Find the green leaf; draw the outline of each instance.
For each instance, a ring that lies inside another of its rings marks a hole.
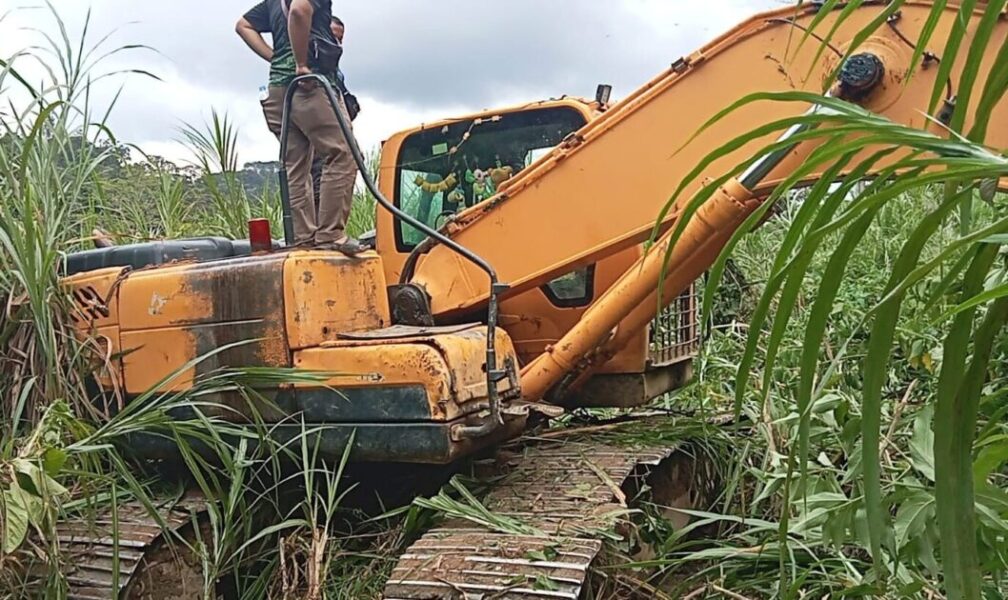
[[[31,511],[30,505],[31,501],[30,496],[15,483],[9,489],[3,492],[4,508],[4,533],[2,546],[4,554],[11,554],[19,548],[26,538],[29,526]]]
[[[248,548],[259,541],[282,531],[289,529],[304,528],[311,526],[305,519],[290,519],[283,522],[272,525],[263,529],[243,543],[234,553],[235,556],[239,556]]]
[[[16,472],[26,478],[31,484],[24,486],[25,490],[36,496],[46,499],[57,496],[63,496],[69,493],[63,486],[47,475],[45,471],[39,463],[25,459],[15,459],[12,463]]]
[[[1008,296],[1008,284],[1002,284],[976,295],[956,306],[940,317],[943,319],[990,302],[1003,297]]]
[[[912,540],[926,534],[927,522],[934,516],[934,499],[932,494],[921,492],[910,497],[899,506],[894,524],[897,548],[902,549]]]
[[[845,232],[832,254],[824,273],[828,275],[823,277],[810,310],[802,346],[802,352],[799,362],[800,367],[797,403],[801,419],[799,427],[799,444],[798,451],[802,464],[801,477],[803,483],[807,478],[807,462],[805,458],[809,455],[810,441],[811,414],[809,409],[813,404],[813,390],[821,346],[840,286],[850,258],[872,223],[881,207],[877,206],[868,208]],[[881,185],[886,177],[880,177],[871,186]],[[860,177],[856,171],[850,179],[852,183]]]
[[[1005,8],[1006,0],[986,0],[983,15],[978,23],[973,27],[966,61],[959,76],[959,87],[957,91],[957,106],[950,127],[953,131],[960,132],[964,125],[968,111],[971,107],[971,100],[983,61],[990,56],[990,40]],[[991,113],[977,116],[977,123],[970,135],[985,136]],[[982,92],[988,96],[995,95],[1000,98],[1004,91],[992,90],[988,87]],[[997,76],[991,72],[986,79],[991,83],[996,83]],[[972,14],[965,13],[966,23],[972,25],[971,20]],[[963,2],[963,10],[972,2],[968,0]],[[1003,47],[998,59],[1003,59],[1004,51]],[[982,141],[982,138],[972,137],[973,141]]]
[[[816,14],[805,28],[802,38],[795,49],[795,54],[800,53],[803,46],[808,40],[816,29],[839,5],[842,0],[825,0],[822,5],[816,8]],[[829,38],[823,38],[822,45],[824,46],[829,42]]]
[[[799,256],[789,263],[792,250],[798,243],[806,225],[811,230],[815,230],[829,222],[854,184],[854,180],[849,180],[849,185],[843,185],[820,204],[820,199],[824,197],[843,168],[847,166],[852,157],[849,153],[838,161],[825,172],[823,178],[813,187],[791,225],[778,253],[772,273],[774,281],[769,282],[751,321],[751,326],[760,331],[763,324],[760,314],[765,315],[779,290],[780,300],[774,317],[771,333],[766,346],[763,385],[764,403],[769,394],[776,357],[801,290],[807,270],[818,249],[818,244],[813,243],[805,244]],[[758,336],[750,336],[747,342],[747,352],[740,367],[740,373],[750,371],[751,360],[755,355]],[[783,280],[784,284],[781,290],[777,284]]]
[[[17,70],[14,69],[12,64],[0,58],[0,69],[14,77],[18,82],[22,84],[32,97],[37,100],[41,97],[38,92]]]
[[[556,591],[560,589],[560,586],[552,579],[542,574],[538,574],[535,578],[533,585],[533,589],[543,591]]]
[[[892,267],[885,294],[887,298],[878,306],[868,343],[868,351],[863,362],[862,421],[862,464],[865,505],[870,526],[869,531],[872,555],[880,575],[884,572],[881,549],[883,536],[888,529],[887,523],[888,517],[883,502],[881,483],[881,464],[879,453],[882,404],[882,389],[887,379],[896,326],[899,318],[905,293],[891,294],[916,265],[925,245],[942,223],[947,214],[959,203],[959,195],[949,195],[940,206],[925,217],[910,235]]]
[[[531,550],[526,553],[526,559],[542,562],[550,562],[555,560],[560,555],[554,546],[546,546],[541,550]]]
[[[978,454],[973,466],[974,479],[977,484],[985,482],[990,475],[1001,468],[1008,460],[1008,440],[998,443],[984,446]]]
[[[975,408],[970,416],[974,383],[977,402],[985,375],[973,371],[980,369],[986,337],[977,338],[974,347],[978,353],[967,372],[966,359],[971,338],[994,334],[983,329],[973,330],[974,309],[969,309],[956,315],[944,342],[942,363],[936,395],[934,441],[936,505],[946,584],[949,597],[953,599],[975,600],[979,598],[979,572],[976,542],[972,474],[972,441],[976,431],[966,429],[970,423],[975,428]],[[973,259],[963,279],[962,292],[964,298],[971,297],[981,290],[985,278],[997,254],[997,247],[983,244],[975,251]],[[980,383],[967,381],[971,376]]]
[[[65,450],[57,448],[51,448],[44,453],[43,462],[45,473],[51,477],[55,477],[59,474],[66,462],[68,455]]]
[[[922,29],[911,60],[910,69],[912,73],[916,71],[923,58],[923,54],[927,51],[927,46],[946,9],[947,0],[935,0],[930,14]]]
[[[934,466],[934,434],[932,430],[932,424],[935,410],[933,405],[928,405],[920,410],[914,420],[913,431],[909,444],[912,467],[933,483],[935,479]]]
[[[967,25],[970,21],[976,4],[976,0],[963,0],[958,14],[953,21],[953,26],[941,55],[942,59],[939,65],[931,100],[929,104],[928,114],[934,113],[942,97],[946,92],[947,83],[951,81],[951,77],[966,30]]]

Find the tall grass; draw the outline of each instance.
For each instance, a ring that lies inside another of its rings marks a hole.
[[[238,133],[228,117],[213,110],[210,122],[202,129],[186,124],[181,131],[201,173],[201,182],[208,198],[207,215],[210,219],[206,226],[208,232],[235,238],[244,237],[250,218],[264,216],[262,209],[268,214],[268,197],[253,205],[238,177],[239,168]],[[273,224],[281,221],[271,220]]]
[[[86,35],[75,45],[53,10],[51,14],[58,36],[45,36],[45,45],[6,60],[0,75],[0,88],[19,100],[2,119],[3,133],[0,153],[0,295],[4,308],[0,318],[0,420],[3,428],[0,446],[0,519],[3,524],[0,553],[0,584],[15,587],[24,583],[19,576],[25,555],[21,550],[30,542],[52,567],[37,585],[53,598],[66,589],[58,570],[58,545],[52,534],[56,518],[86,497],[108,498],[110,480],[127,481],[123,488],[143,492],[126,470],[114,475],[124,464],[116,453],[95,453],[104,446],[95,425],[110,418],[91,403],[85,385],[86,375],[105,354],[98,340],[78,341],[71,331],[68,301],[57,282],[62,249],[75,241],[69,237],[79,228],[101,164],[107,155],[98,142],[107,136],[106,113],[94,110],[85,83],[106,76],[91,73],[106,50],[103,41],[89,47]],[[52,80],[33,88],[16,70],[27,60],[46,66],[43,56],[57,57],[57,67],[46,70]]]
[[[224,581],[242,597],[267,597],[270,590],[291,579],[282,559],[292,540],[311,539],[307,564],[298,547],[297,565],[311,564],[306,587],[298,584],[289,589],[314,595],[325,586],[332,550],[324,537],[342,501],[342,464],[325,465],[306,452],[316,432],[307,427],[291,444],[278,445],[262,421],[241,429],[218,415],[229,410],[217,404],[221,393],[245,398],[252,416],[265,400],[253,391],[268,384],[317,381],[312,375],[282,370],[232,370],[209,374],[184,394],[162,394],[160,385],[127,403],[113,392],[106,402],[95,402],[86,382],[109,358],[102,340],[77,337],[69,319],[71,304],[58,280],[64,251],[90,246],[90,231],[102,226],[122,241],[197,234],[243,234],[247,217],[265,214],[279,223],[277,199],[271,193],[262,201],[249,199],[234,177],[237,161],[234,130],[224,117],[215,116],[208,132],[189,131],[211,207],[194,201],[201,191],[170,165],[149,159],[146,164],[119,164],[123,147],[112,135],[107,123],[112,106],[97,108],[91,104],[93,85],[118,73],[100,72],[102,56],[140,49],[135,46],[111,47],[108,36],[93,44],[88,18],[76,42],[51,4],[47,24],[38,23],[42,45],[0,62],[0,90],[12,101],[0,120],[0,411],[0,596],[65,598],[69,568],[55,532],[56,522],[68,518],[91,519],[132,501],[153,509],[153,498],[170,496],[190,484],[207,498],[201,537],[175,542],[199,559],[204,576],[203,597],[213,598]],[[166,477],[135,457],[132,441],[137,433],[172,439],[185,467],[183,481]],[[31,63],[49,78],[33,88],[19,70]],[[285,475],[292,464],[296,477]]]
[[[695,525],[668,538],[667,554],[653,563],[649,580],[674,597],[701,590],[717,598],[713,585],[750,597],[835,596],[942,597],[939,539],[934,499],[933,407],[927,406],[936,386],[941,362],[941,325],[924,311],[915,309],[898,323],[882,420],[883,497],[893,518],[892,547],[898,566],[885,588],[877,580],[872,566],[865,499],[857,484],[861,476],[861,366],[869,340],[862,324],[881,298],[892,261],[911,234],[905,223],[923,217],[941,202],[942,188],[932,187],[902,196],[883,207],[848,260],[849,277],[840,284],[821,349],[824,357],[836,357],[835,369],[819,383],[821,391],[806,414],[809,421],[807,474],[803,483],[788,458],[799,451],[801,416],[796,393],[810,309],[818,299],[816,285],[804,285],[794,302],[796,316],[782,334],[770,386],[744,396],[741,410],[751,428],[731,432],[737,450],[729,462],[739,467],[726,476],[723,498],[714,511],[694,513]],[[713,305],[714,313],[730,315],[716,322],[697,366],[697,382],[672,403],[682,410],[693,408],[723,409],[735,403],[737,377],[750,334],[767,340],[773,335],[773,323],[765,323],[758,333],[747,329],[763,292],[772,284],[773,265],[766,257],[778,251],[804,204],[801,196],[778,204],[778,214],[753,234],[741,239],[732,256],[742,286],[726,281]],[[977,501],[982,520],[978,528],[982,556],[992,565],[1002,564],[1005,547],[995,541],[1005,527],[1002,495],[1003,475],[995,473],[991,488]],[[950,219],[923,252],[930,259],[959,236],[959,219]],[[831,256],[825,252],[810,260],[805,282],[818,282],[832,273]],[[983,441],[1002,434],[994,399],[982,410]],[[1004,591],[999,567],[990,567],[987,594],[998,598]],[[978,223],[991,222],[994,210],[984,206],[973,215]],[[721,534],[698,539],[689,532],[706,527]],[[1005,371],[995,367],[991,385],[997,387]],[[941,274],[929,277],[922,289],[938,286]],[[926,293],[914,292],[915,308],[926,302]],[[783,559],[788,589],[779,591]],[[740,308],[722,305],[741,297]]]
[[[856,539],[860,554],[832,553],[830,570],[846,572],[850,586],[864,594],[945,593],[951,598],[981,598],[981,590],[997,595],[1004,570],[1005,497],[999,486],[1005,464],[987,436],[1000,425],[981,419],[988,410],[999,411],[999,362],[1008,310],[1001,249],[1006,227],[1002,201],[991,194],[997,180],[1008,175],[1008,159],[984,146],[992,107],[1002,99],[1008,83],[1008,48],[988,47],[1005,2],[982,3],[964,2],[958,10],[960,25],[971,21],[975,6],[984,11],[968,48],[963,45],[966,26],[955,27],[944,51],[931,104],[932,113],[946,93],[946,81],[954,64],[965,70],[953,92],[958,99],[947,131],[940,135],[900,126],[842,101],[804,93],[757,94],[740,100],[728,110],[761,102],[787,102],[828,107],[829,115],[798,117],[780,125],[818,124],[808,138],[828,142],[799,166],[771,201],[808,175],[845,164],[853,173],[869,171],[888,154],[903,157],[871,184],[859,187],[856,174],[838,189],[822,185],[810,189],[776,250],[762,293],[753,312],[733,394],[737,409],[756,401],[772,453],[762,468],[774,474],[779,521],[748,529],[749,539],[763,539],[758,552],[741,553],[754,560],[778,563],[776,596],[791,597],[816,573],[807,569],[817,555],[806,546],[809,532],[842,545]],[[896,240],[873,271],[875,284],[868,306],[846,339],[835,339],[835,321],[848,310],[841,285],[865,275],[856,262],[857,251],[894,205],[902,207]],[[934,373],[926,390],[899,389],[895,371],[905,349],[897,345],[908,322],[926,323],[929,336],[916,340],[909,353]],[[817,456],[810,451],[820,416],[833,412],[842,405],[841,438],[833,452]],[[910,401],[925,403],[915,414],[906,463],[893,458],[892,441]],[[981,95],[972,94],[983,57],[993,57]],[[799,348],[784,347],[792,324],[802,324]],[[906,567],[911,558],[924,564],[941,585]],[[929,200],[913,212],[898,203],[906,196]],[[812,477],[817,465],[837,469],[832,478]],[[708,185],[690,204],[693,209],[708,197],[714,188]],[[935,29],[927,27],[916,48],[926,48]],[[714,276],[705,294],[712,299],[720,278]],[[963,129],[967,113],[978,115],[970,131]],[[730,548],[712,556],[739,556],[740,548]],[[736,142],[755,140],[756,132],[741,134]],[[871,148],[868,158],[853,160],[858,151]],[[815,260],[827,261],[821,272],[812,269]],[[981,199],[988,203],[986,218],[980,218]],[[899,9],[900,1],[888,4],[885,14]],[[755,227],[762,212],[748,222],[747,231]],[[934,4],[935,16],[945,10],[945,3]],[[727,251],[713,273],[722,272]],[[851,11],[863,2],[846,3]],[[901,472],[897,485],[889,478]]]
[[[359,181],[354,191],[353,206],[346,227],[349,236],[358,237],[375,229],[376,223],[377,202],[367,189]],[[376,148],[366,153],[365,157],[371,178],[378,182],[381,155],[380,150]]]

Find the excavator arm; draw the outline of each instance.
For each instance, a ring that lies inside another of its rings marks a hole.
[[[941,115],[928,112],[945,42],[954,26],[960,8],[949,2],[937,24],[922,63],[911,73],[916,44],[927,24],[934,3],[910,0],[880,27],[886,5],[868,1],[841,20],[839,11],[820,15],[821,6],[806,4],[757,16],[683,59],[568,139],[543,159],[503,186],[495,198],[463,213],[446,227],[446,235],[494,265],[500,280],[510,286],[504,295],[520,293],[649,239],[657,216],[697,164],[728,140],[768,122],[794,117],[815,108],[792,102],[754,103],[739,108],[696,135],[697,131],[733,100],[758,92],[829,92],[900,124],[938,131]],[[582,371],[589,355],[610,355],[654,317],[656,305],[668,303],[714,262],[728,240],[767,195],[815,148],[811,142],[786,146],[721,187],[686,223],[666,265],[662,262],[671,239],[667,236],[600,297],[572,330],[537,359],[522,369],[523,397],[540,400],[557,384]],[[447,322],[483,308],[490,294],[485,276],[445,247],[434,245],[417,262],[409,286],[428,295],[433,319]],[[778,132],[736,148],[710,164],[708,175],[719,175],[758,156],[759,150],[776,139]],[[684,187],[658,227],[667,232],[683,215],[686,204],[705,184],[699,178]],[[1008,147],[1008,130],[992,128],[988,140],[995,147]],[[999,47],[1008,33],[1008,22],[999,20],[990,43]],[[1008,118],[1008,104],[995,105],[991,119],[994,124]],[[979,25],[982,4],[966,28],[967,41]],[[874,163],[874,173],[891,165],[898,157],[895,153]],[[950,73],[949,92],[959,84],[960,64]],[[662,290],[658,290],[663,266],[667,268]],[[833,75],[846,71],[838,84]]]
[[[806,109],[794,103],[765,103],[740,108],[691,140],[698,128],[731,102],[751,93],[800,90],[822,93],[851,41],[877,19],[884,8],[883,3],[866,3],[837,25],[838,10],[819,21],[803,41],[819,10],[813,3],[758,15],[680,61],[569,138],[545,158],[503,186],[496,197],[459,215],[446,229],[450,237],[494,265],[501,280],[511,286],[508,294],[518,294],[649,238],[657,214],[689,172],[705,155],[742,132],[773,120],[796,116]],[[885,62],[884,80],[865,106],[891,120],[924,129],[932,126],[927,111],[939,59],[925,60],[912,79],[908,72],[914,50],[912,40],[918,39],[931,10],[932,2],[908,1],[891,26],[883,26],[860,45],[862,50],[877,53]],[[410,282],[425,288],[437,319],[483,306],[490,294],[485,276],[446,247],[437,246],[421,259]],[[747,159],[774,137],[770,135],[725,155],[709,167],[712,174],[720,174]],[[928,48],[938,56],[959,9],[950,2]],[[767,177],[754,192],[761,194],[773,188],[781,177]],[[1008,30],[1002,21],[992,39],[992,45],[1001,44]],[[1008,104],[996,106],[993,121],[1008,115]],[[701,187],[699,181],[680,196],[686,200]],[[666,227],[676,220],[679,211],[673,210],[665,218]],[[815,38],[831,35],[825,51]],[[991,130],[994,143],[1008,134]],[[952,71],[952,82],[958,84],[959,68]]]

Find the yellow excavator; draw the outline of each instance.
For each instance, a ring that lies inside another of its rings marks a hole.
[[[340,121],[369,190],[379,203],[373,251],[353,258],[330,252],[286,248],[263,240],[198,239],[99,249],[67,257],[65,281],[77,303],[79,331],[103,341],[116,362],[95,375],[100,387],[128,400],[151,390],[185,391],[206,374],[228,367],[276,367],[330,374],[324,381],[295,383],[259,390],[271,402],[261,415],[281,440],[295,440],[301,431],[291,415],[320,431],[320,456],[339,459],[348,443],[352,462],[450,464],[517,437],[534,414],[552,416],[573,407],[639,406],[689,381],[690,360],[699,347],[694,283],[711,266],[727,242],[781,180],[815,148],[792,129],[777,138],[783,150],[759,157],[772,135],[735,149],[709,165],[712,177],[755,157],[754,165],[721,188],[689,219],[671,250],[672,230],[702,182],[692,183],[657,225],[662,237],[645,253],[661,209],[694,167],[715,148],[760,124],[819,109],[794,103],[767,103],[739,108],[696,136],[698,129],[733,100],[759,91],[823,91],[902,124],[938,132],[945,114],[927,114],[943,46],[960,10],[950,2],[937,22],[923,62],[911,73],[916,46],[934,3],[911,0],[879,27],[883,4],[867,1],[838,21],[839,9],[825,15],[819,2],[757,15],[671,66],[620,102],[610,105],[605,86],[592,101],[562,98],[428,124],[393,136],[383,146],[377,183],[371,179],[348,123]],[[641,466],[660,464],[673,449],[547,446],[528,452],[486,503],[562,540],[555,560],[520,559],[542,550],[542,536],[498,534],[463,523],[449,523],[423,537],[404,555],[386,590],[387,598],[456,598],[463,592],[511,598],[577,598],[601,542],[586,524],[626,500],[614,488]],[[83,559],[70,584],[80,590],[107,590],[113,580],[124,588],[143,560],[139,556],[112,579]],[[138,439],[134,449],[152,459],[173,453],[170,440]],[[246,398],[220,396],[221,417],[239,422]],[[990,144],[1008,147],[1008,129],[991,127]],[[101,537],[93,532],[72,542],[92,549]],[[1008,107],[999,102],[990,120],[1003,124]],[[992,36],[999,45],[1008,33],[1003,18]],[[980,7],[966,27],[968,42],[980,20]],[[590,492],[574,499],[563,490],[581,486]],[[804,35],[820,40],[794,51]],[[285,218],[285,238],[292,239],[291,221]],[[551,586],[521,585],[546,578]],[[136,546],[156,540],[152,532]]]

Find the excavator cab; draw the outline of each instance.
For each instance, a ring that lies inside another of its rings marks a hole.
[[[434,122],[397,133],[383,143],[378,182],[381,192],[401,210],[433,228],[451,231],[453,221],[473,218],[498,191],[505,193],[511,181],[536,168],[538,161],[576,137],[577,131],[609,110],[608,99],[602,93],[608,86],[601,86],[595,100],[569,97],[536,102]],[[692,359],[700,347],[695,286],[689,289],[596,374],[592,381],[563,400],[567,406],[624,407],[640,405],[690,382]],[[513,341],[523,365],[542,353],[579,322],[586,309],[641,257],[644,248],[637,245],[559,277],[535,289],[502,298],[499,321]],[[410,257],[427,236],[381,209],[377,216],[376,246],[390,281],[401,279]]]

